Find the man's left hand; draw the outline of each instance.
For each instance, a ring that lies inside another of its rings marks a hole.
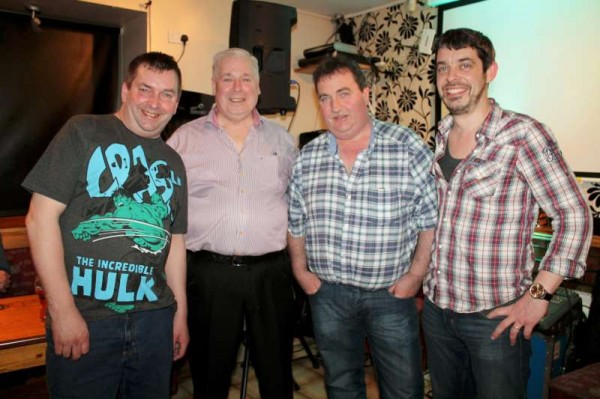
[[[548,308],[549,302],[545,300],[533,298],[526,292],[518,301],[510,305],[498,308],[489,313],[488,318],[492,319],[501,316],[506,316],[499,324],[492,334],[491,339],[496,339],[502,334],[504,330],[510,326],[510,341],[511,345],[515,345],[518,334],[522,328],[525,339],[530,339],[534,328],[545,315]]]
[[[407,298],[414,297],[419,291],[422,285],[423,277],[412,273],[410,271],[400,277],[388,290],[392,295],[398,298]]]
[[[178,317],[177,312],[174,319],[173,332],[173,362],[183,357],[186,351],[189,341],[189,333],[187,325],[187,322],[184,317]]]

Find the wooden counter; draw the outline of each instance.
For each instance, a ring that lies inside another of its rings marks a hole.
[[[26,368],[44,365],[46,345],[44,324],[40,318],[40,302],[37,295],[27,295],[0,299],[0,373],[8,372]]]

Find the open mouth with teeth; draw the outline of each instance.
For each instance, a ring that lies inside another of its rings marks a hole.
[[[142,110],[142,114],[146,117],[152,119],[156,119],[161,115],[158,113],[150,112],[145,110]]]
[[[462,87],[447,87],[443,89],[446,98],[449,100],[458,99],[468,92],[468,87],[464,87],[460,86]]]

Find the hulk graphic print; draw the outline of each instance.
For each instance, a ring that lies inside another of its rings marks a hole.
[[[102,215],[94,215],[89,219],[80,223],[72,232],[75,239],[88,240],[92,239],[97,240],[115,238],[124,235],[132,239],[135,248],[143,252],[147,251],[155,254],[162,250],[168,241],[168,232],[161,227],[162,221],[167,215],[168,208],[157,193],[151,196],[152,204],[138,203],[134,200],[123,195],[116,195],[113,199],[116,210]]]

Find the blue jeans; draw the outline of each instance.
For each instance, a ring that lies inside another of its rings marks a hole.
[[[136,398],[170,398],[170,378],[173,354],[173,326],[174,306],[162,309],[147,311],[133,312],[106,319],[87,322],[90,339],[90,350],[77,361],[55,355],[51,328],[46,328],[47,346],[46,358],[48,387],[51,398],[96,398],[101,399],[116,398],[118,392],[121,399]]]
[[[519,334],[516,345],[511,346],[509,340],[510,329],[505,330],[501,336],[493,341],[490,336],[502,319],[487,319],[487,312],[467,313],[457,313],[450,310],[439,308],[426,298],[423,316],[423,323],[432,388],[433,397],[437,399],[454,399],[459,398],[512,399],[525,398],[529,371],[529,359],[531,352],[530,341],[524,338],[522,330]]]
[[[365,336],[369,344],[376,371],[381,399],[423,398],[423,381],[417,312],[414,298],[404,299],[397,299],[385,289],[370,291],[345,285],[330,284],[323,282],[318,292],[309,297],[316,341],[325,366],[325,381],[328,399],[343,399],[366,398],[366,392],[364,368]]]

